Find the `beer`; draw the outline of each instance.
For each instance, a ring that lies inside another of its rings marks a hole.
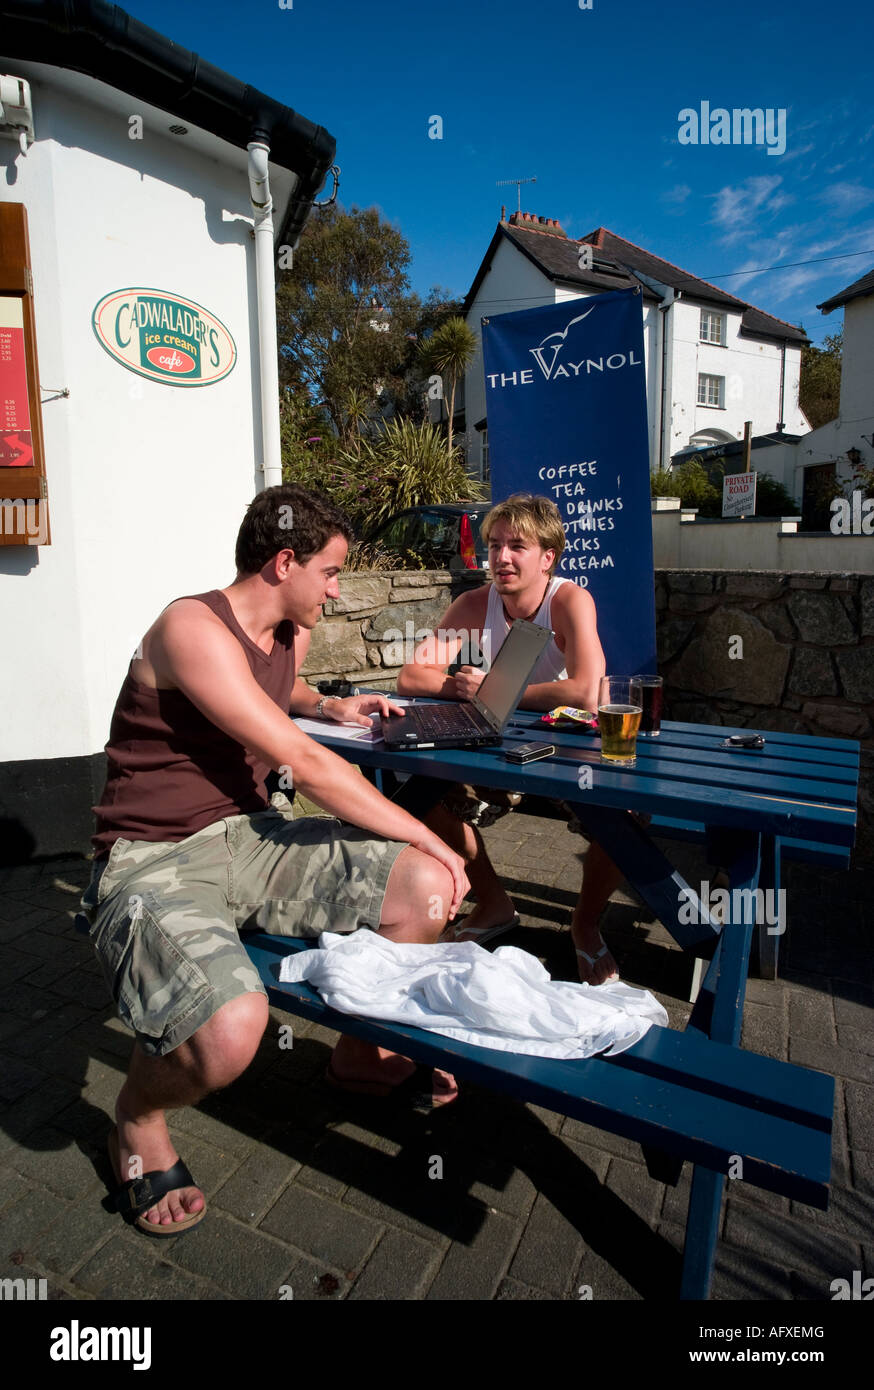
[[[642,712],[639,731],[642,736],[649,737],[659,736],[661,722],[663,699],[663,681],[660,676],[644,676],[638,677],[640,687]]]
[[[598,719],[601,737],[601,753],[603,758],[609,761],[633,762],[635,755],[635,742],[641,720],[641,707],[637,705],[615,703],[598,707]]]

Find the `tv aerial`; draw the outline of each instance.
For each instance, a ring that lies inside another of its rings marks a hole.
[[[521,213],[521,185],[524,183],[536,183],[536,176],[529,178],[509,179],[496,181],[496,186],[505,186],[515,184],[517,187],[517,211]]]

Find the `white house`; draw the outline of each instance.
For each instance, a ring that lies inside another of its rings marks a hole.
[[[479,478],[487,471],[488,443],[481,337],[481,317],[580,298],[614,289],[639,287],[642,293],[651,469],[668,466],[672,456],[690,444],[702,447],[742,439],[745,421],[752,420],[754,434],[803,433],[810,427],[798,404],[801,346],[808,340],[801,329],[775,318],[601,227],[577,241],[568,237],[557,221],[520,212],[500,221],[464,303],[464,314],[481,343],[465,378],[464,417],[456,423],[467,433],[467,467]]]
[[[173,598],[225,584],[234,576],[234,540],[246,505],[258,490],[280,480],[274,265],[287,263],[334,157],[335,142],[328,132],[134,20],[117,7],[83,0],[4,0],[0,44],[0,371],[0,407],[0,643],[0,853],[12,859],[88,847],[112,710],[131,655],[148,625]]]
[[[797,442],[768,448],[757,455],[756,465],[774,474],[803,505],[803,509],[809,516],[815,503],[817,487],[824,481],[833,480],[845,484],[852,482],[854,464],[874,469],[874,269],[818,306],[825,315],[844,307],[843,343],[839,411],[837,419],[803,435]],[[823,509],[819,507],[820,524],[825,524]]]

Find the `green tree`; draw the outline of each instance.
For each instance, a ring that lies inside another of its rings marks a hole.
[[[462,317],[458,316],[447,319],[423,343],[421,349],[423,365],[426,371],[440,374],[449,391],[447,446],[450,459],[453,453],[453,445],[455,398],[458,380],[463,375],[475,354],[477,346],[477,337]]]
[[[337,488],[336,500],[344,507],[357,530],[367,540],[379,525],[394,513],[415,505],[450,503],[466,500],[478,500],[483,495],[480,485],[470,478],[458,451],[449,452],[439,428],[430,422],[419,424],[411,420],[393,419],[385,423],[377,433],[362,440],[359,452],[344,450],[329,471],[332,486]]]
[[[423,302],[419,303],[414,330],[406,336],[405,356],[400,371],[402,382],[399,388],[389,386],[385,398],[395,414],[422,423],[430,419],[427,373],[424,369],[421,346],[446,320],[460,315],[463,302],[445,287],[433,286]]]
[[[313,215],[304,231],[291,269],[278,272],[277,315],[281,383],[323,409],[337,437],[347,447],[356,447],[362,423],[368,411],[376,414],[393,391],[402,391],[404,365],[422,304],[410,291],[407,272],[410,261],[409,246],[400,231],[382,219],[376,209],[344,208],[334,205]]]
[[[825,337],[822,349],[811,344],[802,348],[799,393],[799,403],[813,430],[837,418],[839,411],[843,329]]]

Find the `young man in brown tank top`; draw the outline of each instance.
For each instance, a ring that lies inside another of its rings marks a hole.
[[[492,584],[463,592],[449,607],[436,630],[418,646],[398,677],[398,693],[470,700],[485,676],[485,670],[465,663],[453,677],[447,673],[464,646],[474,653],[482,649],[491,589],[501,597],[505,620],[534,619],[543,603],[566,541],[560,515],[552,499],[519,493],[492,508],[483,521],[482,535],[488,546]],[[605,659],[598,634],[595,604],[588,591],[569,581],[558,587],[552,597],[550,618],[556,646],[564,658],[565,677],[530,683],[520,703],[524,708],[545,711],[560,705],[596,710],[600,679],[605,673]],[[518,922],[513,903],[493,869],[479,831],[456,816],[439,803],[422,818],[465,858],[470,881],[478,899],[475,909],[461,922],[453,939],[484,942],[512,929]],[[616,962],[600,936],[599,917],[623,877],[595,841],[587,853],[582,886],[570,925],[580,979],[594,985],[617,978]],[[407,794],[407,802],[424,810],[429,802],[419,800],[417,787]]]
[[[148,1233],[175,1235],[201,1220],[206,1202],[172,1146],[164,1110],[192,1104],[238,1077],[255,1055],[268,1018],[267,999],[237,935],[246,926],[300,936],[367,926],[396,941],[435,942],[469,889],[462,859],[432,831],[383,796],[348,763],[298,730],[288,713],[369,724],[368,714],[391,708],[384,696],[321,700],[298,675],[326,599],[339,597],[338,581],[352,532],[342,514],[302,489],[290,485],[265,490],[250,505],[237,540],[237,578],[228,588],[172,602],[146,633],[120,694],[107,747],[110,772],[98,812],[94,872],[82,902],[95,946],[123,1016],[137,1035],[109,1146],[119,1186],[117,1208]],[[410,1060],[344,1036],[335,1049],[327,1077],[333,1084],[368,1094],[386,1094],[415,1070]],[[271,768],[292,775],[294,787],[340,819],[302,818],[268,807],[263,778]],[[451,1075],[434,1071],[434,1102],[445,1103],[458,1093]]]

